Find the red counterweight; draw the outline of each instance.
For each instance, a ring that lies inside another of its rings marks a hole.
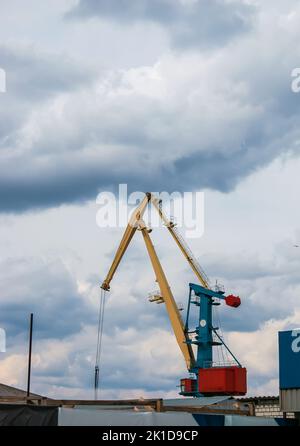
[[[214,367],[206,369],[199,369],[199,392],[205,395],[245,395],[247,391],[246,376],[247,373],[245,368],[233,366],[231,367]]]
[[[229,295],[225,297],[225,301],[228,306],[235,307],[239,307],[241,303],[241,300],[239,296]]]

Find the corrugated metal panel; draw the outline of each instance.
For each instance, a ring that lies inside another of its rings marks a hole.
[[[218,408],[231,409],[236,408],[237,402],[234,398],[226,396],[215,396],[211,397],[186,398],[164,399],[163,402],[164,406],[175,406],[184,407],[186,406],[191,407],[201,407],[213,405],[217,405]],[[119,409],[126,410],[124,409],[132,410],[134,406],[126,405],[103,405],[85,406],[81,404],[74,406],[79,409],[98,410],[107,410],[111,409],[115,410]],[[142,411],[142,406],[138,408]],[[146,402],[145,404],[146,408],[147,406]]]
[[[165,413],[147,412],[143,413],[126,411],[86,410],[63,408],[59,408],[58,423],[59,426],[218,426],[270,426],[287,425],[293,423],[295,420],[274,419],[262,417],[257,417],[222,415],[217,415],[195,414],[180,412],[173,413],[169,412]]]
[[[280,407],[283,412],[300,412],[300,389],[282,389],[284,390],[280,390]]]
[[[0,397],[15,396],[19,397],[17,396],[23,397],[27,396],[27,392],[23,390],[7,385],[0,383]],[[42,396],[32,393],[30,393],[30,397],[38,397],[42,398]]]
[[[140,413],[124,411],[100,410],[87,410],[63,408],[59,408],[58,425],[61,426],[199,426],[192,414],[179,412],[177,413],[164,413],[148,412]]]
[[[185,406],[192,407],[199,407],[212,406],[218,409],[231,410],[246,410],[249,408],[249,404],[240,401],[232,397],[224,396],[213,396],[209,397],[188,398],[174,399],[169,399],[163,400],[164,406],[178,406],[184,408]]]
[[[232,401],[234,402],[234,399],[230,397],[226,396],[212,396],[210,397],[186,398],[164,399],[163,401],[165,406],[189,406],[189,407],[193,406],[197,407],[200,406],[200,407],[219,403],[231,400]]]
[[[166,407],[166,406],[179,407],[184,411],[186,407],[193,407],[198,408],[210,407],[215,408],[219,410],[232,410],[249,411],[249,403],[243,402],[237,400],[232,397],[228,397],[224,396],[219,397],[214,397],[185,398],[169,399],[163,400],[163,406]],[[102,410],[111,410],[116,411],[116,410],[145,412],[149,412],[149,406],[145,402],[145,406],[140,405],[135,407],[131,405],[117,405],[119,404],[111,405],[81,405],[83,404],[74,405],[74,408],[84,410]],[[279,401],[278,404],[279,407]]]
[[[272,418],[246,416],[226,415],[225,418],[225,426],[278,426],[278,419]]]

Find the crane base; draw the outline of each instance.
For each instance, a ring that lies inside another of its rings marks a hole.
[[[184,396],[207,396],[222,395],[239,396],[247,394],[247,380],[246,382],[247,373],[246,368],[234,366],[229,367],[215,367],[199,369],[198,374],[198,380],[189,378],[181,380],[181,390],[180,394]]]

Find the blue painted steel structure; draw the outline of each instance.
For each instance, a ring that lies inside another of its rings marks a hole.
[[[224,346],[230,354],[238,367],[242,367],[238,360],[229,349],[223,340],[218,334],[218,327],[215,327],[213,323],[213,306],[220,305],[219,299],[227,301],[225,302],[232,306],[239,306],[228,303],[228,298],[223,291],[219,290],[213,291],[197,284],[189,283],[189,294],[186,319],[185,327],[185,331],[189,338],[188,343],[193,344],[197,346],[197,352],[195,364],[190,370],[190,372],[196,374],[197,385],[192,392],[187,392],[191,395],[196,396],[202,396],[202,394],[198,392],[199,386],[199,369],[204,369],[213,367],[213,346],[217,346],[224,345]],[[189,324],[192,311],[190,307],[194,304],[198,309],[198,324],[194,330],[190,330]],[[215,341],[213,334],[215,334],[217,338]],[[183,390],[181,394],[185,395],[186,394]]]
[[[198,285],[190,283],[189,286],[189,295],[187,315],[185,328],[188,333],[189,331],[189,321],[191,310],[191,305],[194,305],[199,308],[198,324],[194,331],[189,333],[195,333],[194,339],[189,342],[197,346],[197,351],[195,367],[191,372],[197,373],[199,368],[206,368],[212,366],[213,358],[213,351],[212,346],[214,345],[213,336],[212,309],[213,305],[218,305],[218,303],[214,301],[214,297],[220,298],[224,297],[224,293],[220,292],[215,292]],[[219,341],[216,345],[221,345]]]
[[[279,332],[279,386],[281,390],[288,389],[295,389],[300,388],[300,329],[296,329],[294,330]]]
[[[241,366],[238,361],[218,334],[217,333],[218,327],[213,327],[212,312],[213,305],[221,305],[216,299],[226,300],[226,296],[224,295],[224,291],[216,291],[208,289],[196,284],[190,283],[188,288],[190,289],[185,328],[186,332],[192,333],[196,334],[195,339],[188,342],[197,345],[197,354],[195,366],[190,372],[197,373],[199,368],[208,368],[213,366],[213,346],[224,345],[237,364]],[[191,309],[191,305],[195,305],[199,308],[198,325],[193,332],[189,332],[189,321]],[[218,337],[218,341],[213,341],[213,332]]]

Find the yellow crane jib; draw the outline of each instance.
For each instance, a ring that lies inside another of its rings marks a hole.
[[[140,229],[142,233],[150,259],[156,278],[156,280],[159,286],[162,298],[165,304],[172,327],[178,344],[184,357],[188,370],[191,370],[194,366],[195,360],[193,351],[188,339],[181,316],[164,272],[153,245],[147,228],[144,222],[140,219]]]
[[[107,275],[101,286],[102,289],[109,291],[110,287],[110,283],[126,250],[138,227],[138,221],[142,218],[146,208],[151,198],[151,194],[146,193],[144,199],[133,213],[129,221],[116,253],[114,259]]]

